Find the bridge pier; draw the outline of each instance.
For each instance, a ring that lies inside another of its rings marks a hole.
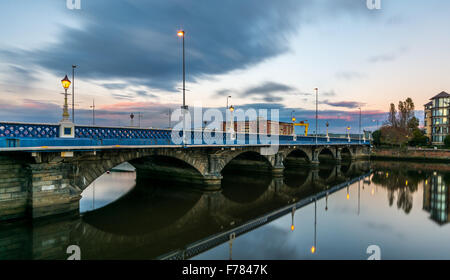
[[[312,149],[312,154],[311,165],[316,166],[320,164],[319,157],[319,153],[320,153],[319,149],[315,148]]]
[[[60,163],[46,163],[32,164],[30,165],[31,171],[30,186],[28,200],[29,211],[32,218],[36,218],[53,215],[72,212],[78,213],[79,207],[79,201],[81,198],[81,190],[71,185],[70,177],[71,165],[58,162]]]
[[[342,149],[341,147],[337,147],[336,149],[336,153],[335,158],[336,162],[339,163],[342,161]]]

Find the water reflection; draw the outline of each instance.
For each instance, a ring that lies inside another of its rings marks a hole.
[[[137,177],[134,172],[112,172],[103,176],[84,192],[81,207],[84,213],[79,218],[52,220],[31,223],[21,222],[0,224],[0,259],[65,259],[67,245],[80,245],[83,259],[148,259],[161,258],[246,259],[365,258],[365,248],[370,244],[381,245],[385,258],[402,258],[406,256],[418,258],[448,258],[450,236],[448,227],[433,228],[427,222],[427,214],[438,224],[442,225],[448,222],[448,189],[450,169],[444,166],[406,165],[394,163],[360,163],[290,169],[281,177],[240,175],[236,173],[225,174],[220,192],[203,192],[172,183]],[[422,249],[423,240],[433,240],[428,245],[429,251]],[[373,173],[368,177],[359,177],[367,173],[372,167]]]

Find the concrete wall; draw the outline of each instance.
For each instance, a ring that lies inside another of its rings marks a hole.
[[[418,149],[414,148],[404,149],[394,149],[380,148],[372,149],[371,158],[376,159],[406,160],[427,161],[431,161],[450,162],[450,150],[438,149]]]

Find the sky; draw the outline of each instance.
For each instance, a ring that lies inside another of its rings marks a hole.
[[[67,74],[72,80],[72,64],[78,65],[75,76],[75,123],[92,124],[92,112],[90,107],[95,99],[96,125],[130,125],[129,113],[141,114],[141,127],[168,127],[168,110],[179,108],[182,103],[182,41],[176,34],[179,29],[185,30],[186,77],[186,104],[225,110],[227,99],[236,108],[275,108],[280,110],[280,120],[288,122],[293,111],[298,120],[307,120],[314,125],[315,111],[315,97],[314,88],[318,87],[319,133],[325,131],[325,121],[330,123],[330,132],[345,133],[348,125],[354,134],[358,131],[360,107],[363,130],[374,130],[385,121],[389,104],[411,97],[416,105],[416,116],[423,122],[423,104],[441,91],[450,91],[450,43],[448,14],[450,2],[442,0],[381,0],[381,9],[369,9],[365,0],[227,0],[176,0],[154,1],[132,0],[80,0],[81,9],[69,9],[65,0],[1,0],[0,7],[0,121],[58,122],[62,119],[63,90],[60,80]]]

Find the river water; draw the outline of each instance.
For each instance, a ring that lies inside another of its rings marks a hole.
[[[371,257],[386,259],[450,259],[449,195],[450,165],[385,162],[356,162],[339,165],[322,165],[318,168],[303,167],[286,171],[283,177],[229,173],[224,175],[221,192],[203,192],[188,186],[136,177],[136,172],[111,172],[102,176],[83,192],[80,204],[80,215],[32,222],[26,221],[4,222],[0,224],[0,259],[66,259],[71,255],[66,252],[69,245],[79,245],[82,259],[324,259],[367,259]]]

